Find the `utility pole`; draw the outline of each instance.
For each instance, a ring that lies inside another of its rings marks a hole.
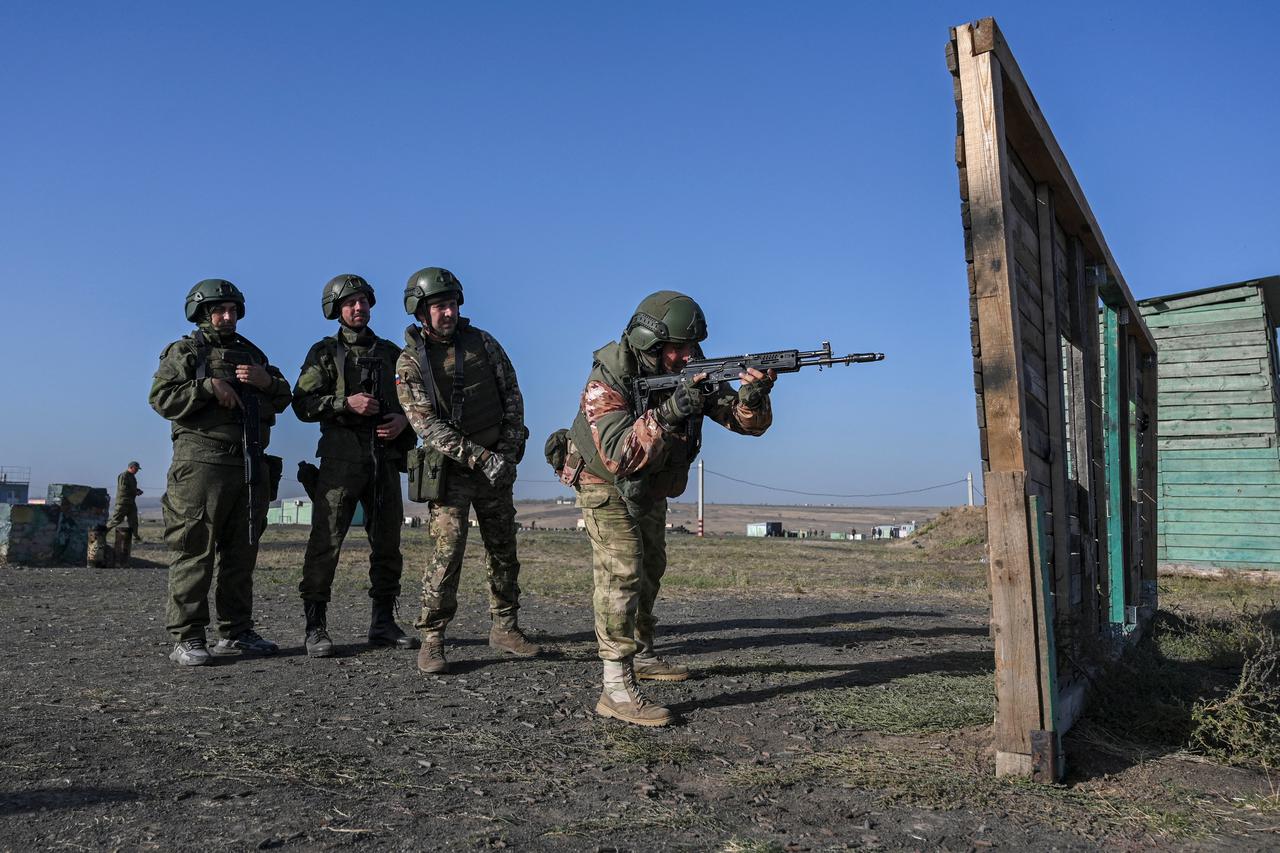
[[[699,537],[704,537],[704,466],[703,461],[699,458],[698,465],[698,482],[697,531],[696,535]]]
[[[970,507],[974,506],[974,497],[973,476],[972,472],[968,472],[966,478],[967,483],[968,505]]]

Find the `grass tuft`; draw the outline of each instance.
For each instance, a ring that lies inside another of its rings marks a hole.
[[[987,673],[965,676],[955,676],[932,673],[917,673],[887,683],[824,691],[810,702],[819,715],[857,729],[893,734],[934,733],[990,723],[994,713],[993,674]]]

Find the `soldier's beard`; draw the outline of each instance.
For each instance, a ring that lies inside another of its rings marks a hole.
[[[428,334],[432,337],[439,340],[448,340],[456,330],[457,324],[456,320],[442,322],[439,327],[433,324],[429,320],[425,325]]]

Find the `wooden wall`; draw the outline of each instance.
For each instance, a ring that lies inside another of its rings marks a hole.
[[[1280,570],[1280,426],[1277,421],[1275,317],[1270,317],[1263,287],[1280,287],[1279,278],[1142,301],[1140,309],[1161,347],[1159,427],[1160,529],[1158,557],[1161,565]]]
[[[992,630],[996,653],[997,772],[1054,780],[1063,772],[1059,735],[1070,726],[1082,708],[1088,665],[1099,638],[1134,632],[1140,605],[1155,605],[1155,346],[1075,178],[995,22],[989,18],[953,29],[947,62],[954,76],[957,111],[956,152],[967,263],[977,416],[987,498]]]

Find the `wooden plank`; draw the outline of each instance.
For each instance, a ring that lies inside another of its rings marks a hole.
[[[991,635],[995,649],[997,713],[995,723],[995,746],[998,752],[1030,755],[1029,731],[1041,728],[1041,700],[1036,623],[1030,545],[1028,538],[1026,476],[1020,471],[992,471],[983,478],[987,497],[988,563],[992,602]]]
[[[1260,374],[1265,388],[1266,376],[1265,362],[1261,359],[1240,359],[1231,361],[1195,362],[1188,364],[1160,364],[1160,381],[1166,383],[1171,379],[1190,377],[1216,377],[1225,378],[1234,375],[1249,375]]]
[[[1152,327],[1151,331],[1159,345],[1163,346],[1169,340],[1178,338],[1230,333],[1266,333],[1269,328],[1264,317],[1259,316],[1250,319],[1182,325]]]
[[[1249,305],[1235,308],[1221,308],[1175,312],[1162,315],[1153,315],[1147,318],[1149,325],[1153,327],[1193,325],[1254,318],[1261,316],[1261,305]]]
[[[1053,602],[1054,568],[1049,562],[1046,528],[1050,523],[1039,496],[1028,497],[1032,569],[1034,574],[1032,579],[1037,637],[1040,707],[1040,729],[1053,731],[1057,729],[1055,705],[1058,694],[1055,637],[1054,631],[1057,608]]]
[[[1154,312],[1150,316],[1164,316],[1170,314],[1192,314],[1243,307],[1262,305],[1265,301],[1259,291],[1226,302],[1212,303]],[[1144,310],[1144,316],[1148,313]]]
[[[1169,533],[1162,536],[1167,549],[1178,547],[1229,550],[1236,552],[1245,551],[1264,551],[1271,552],[1280,560],[1280,539],[1257,535],[1248,536],[1242,535],[1227,536],[1216,533],[1201,535]],[[1224,557],[1228,559],[1249,559],[1246,557]],[[1261,559],[1256,556],[1252,559]]]
[[[1280,512],[1280,492],[1268,497],[1248,496],[1180,496],[1165,494],[1161,495],[1161,506],[1169,510],[1187,510],[1191,511],[1218,510],[1233,512],[1241,510],[1252,511]]]
[[[1209,305],[1213,305],[1258,296],[1258,284],[1247,284],[1198,295],[1161,297],[1145,300],[1139,305],[1144,314]]]
[[[1243,359],[1264,359],[1269,357],[1269,350],[1265,343],[1260,344],[1238,345],[1231,347],[1212,347],[1200,349],[1169,350],[1161,349],[1163,363],[1170,366],[1179,363],[1193,362],[1197,363],[1229,361]]]
[[[1211,420],[1263,419],[1273,417],[1273,433],[1276,408],[1273,402],[1264,403],[1208,403],[1196,405],[1169,405],[1158,408],[1160,421]]]
[[[1175,542],[1172,537],[1189,535],[1217,537],[1218,543],[1226,541],[1233,546],[1246,547],[1245,539],[1265,539],[1275,544],[1266,546],[1280,551],[1280,518],[1274,512],[1268,516],[1276,523],[1204,521],[1184,521],[1165,518],[1161,533],[1166,539],[1166,544],[1197,544],[1199,543]]]
[[[1276,423],[1274,418],[1216,421],[1169,421],[1162,424],[1162,434],[1168,437],[1173,437],[1199,435],[1203,436],[1249,434],[1271,435],[1276,432]]]
[[[1042,406],[1047,406],[1048,390],[1045,380],[1044,362],[1038,362],[1024,351],[1024,363],[1023,368],[1024,388],[1029,400],[1034,400]]]
[[[1250,559],[1246,555],[1266,552],[1243,552],[1244,559],[1230,559],[1214,555],[1222,552],[1211,552],[1208,556],[1200,549],[1176,548],[1170,550],[1166,562],[1173,565],[1198,563],[1232,569],[1274,571],[1280,570],[1280,563],[1273,559],[1268,562],[1257,561],[1256,558]]]
[[[967,196],[972,227],[973,266],[984,388],[987,458],[992,471],[1025,470],[1025,451],[1022,433],[1023,412],[1020,325],[1013,322],[1018,315],[1018,297],[1010,279],[1010,254],[1004,203],[1008,183],[1007,146],[1003,117],[1003,86],[1000,67],[989,53],[973,55],[972,27],[963,26],[955,28],[963,108]]]
[[[1161,461],[1160,472],[1203,472],[1207,471],[1222,472],[1269,472],[1277,475],[1276,481],[1280,483],[1280,459],[1273,458],[1249,458],[1235,459],[1227,457],[1209,458],[1198,457],[1186,458],[1174,458],[1172,454],[1167,454]]]
[[[1280,489],[1280,480],[1274,471],[1257,471],[1222,470],[1218,471],[1162,471],[1161,478],[1165,487],[1177,485],[1214,485],[1235,486],[1276,484]]]
[[[1280,506],[1270,509],[1194,509],[1166,508],[1162,514],[1162,518],[1167,524],[1184,523],[1226,525],[1234,524],[1251,525],[1270,525],[1277,528],[1276,535],[1280,535]]]
[[[1169,483],[1168,483],[1161,486],[1163,497],[1251,497],[1255,498],[1270,497],[1280,497],[1280,486],[1268,483],[1240,484]]]
[[[1227,436],[1172,438],[1160,438],[1159,447],[1162,452],[1168,450],[1217,449],[1233,449],[1237,448],[1258,449],[1271,448],[1275,445],[1274,437],[1267,435],[1259,435],[1255,436],[1246,435],[1242,436]]]
[[[1225,333],[1173,337],[1160,339],[1159,345],[1162,355],[1174,350],[1211,349],[1241,349],[1253,346],[1266,346],[1265,333],[1259,332],[1253,334],[1237,332]],[[1192,326],[1176,328],[1200,328]]]
[[[1043,297],[1044,339],[1047,391],[1047,413],[1050,443],[1056,449],[1066,447],[1062,352],[1058,324],[1059,310],[1053,247],[1054,205],[1051,190],[1045,183],[1035,186],[1035,198],[1039,219],[1037,225],[1039,239],[1040,275]],[[1063,618],[1070,617],[1070,586],[1071,574],[1068,526],[1066,454],[1060,451],[1050,457],[1052,496],[1050,508],[1054,549],[1052,553],[1052,586]]]
[[[1280,461],[1280,452],[1275,448],[1268,447],[1236,448],[1195,447],[1191,448],[1174,448],[1162,449],[1161,460],[1184,460],[1197,459],[1201,460],[1222,459],[1244,459]]]
[[[1103,310],[1103,333],[1102,352],[1105,381],[1103,407],[1103,434],[1105,453],[1108,564],[1107,587],[1107,619],[1113,626],[1125,622],[1124,602],[1124,503],[1122,490],[1121,435],[1121,337],[1119,330],[1119,311],[1109,306]]]
[[[1161,417],[1165,417],[1162,410],[1168,407],[1195,405],[1246,404],[1263,403],[1275,406],[1270,390],[1262,388],[1224,391],[1212,390],[1175,391],[1164,390],[1162,385],[1160,395]]]

